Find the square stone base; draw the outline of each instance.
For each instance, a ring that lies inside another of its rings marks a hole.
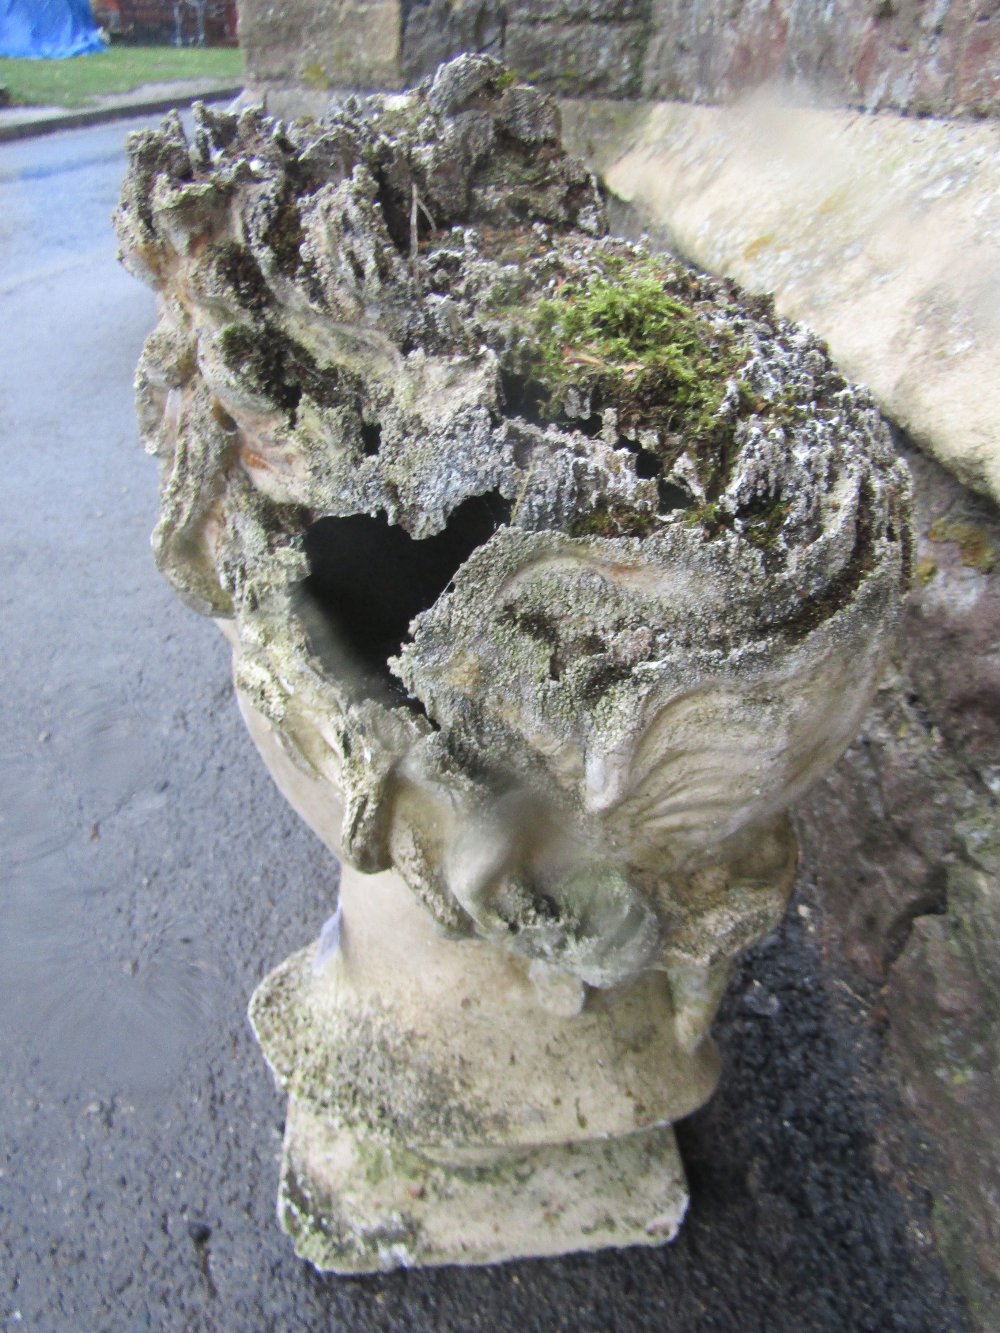
[[[425,1265],[493,1263],[527,1256],[551,1256],[612,1246],[659,1245],[674,1239],[688,1205],[686,1184],[672,1128],[667,1126],[612,1140],[587,1140],[562,1146],[546,1147],[483,1165],[457,1167],[433,1162],[400,1146],[382,1146],[330,1125],[323,1117],[293,1098],[289,1104],[278,1211],[281,1224],[293,1239],[296,1252],[320,1270],[349,1274]]]

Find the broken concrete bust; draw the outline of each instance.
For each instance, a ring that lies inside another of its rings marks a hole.
[[[670,1125],[709,1098],[719,1072],[709,1029],[733,955],[776,924],[792,884],[797,848],[784,810],[842,753],[870,700],[909,574],[908,480],[868,393],[844,382],[813,335],[776,317],[771,304],[609,235],[595,180],[561,149],[555,105],[487,58],[463,56],[409,94],[348,100],[318,123],[196,110],[191,143],[175,116],[130,140],[130,167],[117,220],[125,265],[160,293],[160,319],[143,352],[137,382],[142,435],[161,465],[161,515],[152,540],[160,568],[190,606],[218,618],[233,644],[237,693],[250,730],[281,789],[344,863],[339,907],[318,941],[279,966],[252,998],[253,1027],[289,1102],[279,1214],[299,1253],[321,1268],[348,1272],[666,1241],[677,1232],[687,1197]]]

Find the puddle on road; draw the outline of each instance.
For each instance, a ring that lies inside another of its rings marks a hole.
[[[169,1086],[179,1073],[187,1046],[196,1038],[215,986],[213,970],[199,955],[196,922],[134,909],[119,887],[80,881],[74,877],[70,847],[23,870],[3,892],[4,933],[0,943],[0,964],[4,977],[4,1030],[52,1089],[67,1093],[83,1084],[106,1095],[141,1092]]]
[[[0,758],[0,969],[0,1038],[27,1059],[51,1090],[69,1094],[84,1085],[105,1094],[135,1094],[168,1086],[177,1076],[188,1048],[197,1038],[218,991],[217,971],[205,958],[198,924],[172,912],[170,884],[156,881],[152,856],[143,867],[142,845],[157,845],[150,829],[167,800],[160,744],[136,709],[123,706],[102,683],[82,683],[56,697],[34,748]]]
[[[49,744],[57,757],[71,773],[85,810],[97,820],[109,817],[138,796],[162,786],[162,762],[157,752],[156,738],[148,735],[148,721],[134,708],[128,708],[100,682],[82,682],[58,697],[59,716],[52,721]]]
[[[0,759],[0,851],[5,879],[14,874],[17,868],[46,857],[66,847],[73,837],[73,829],[52,820],[50,803],[45,795],[38,791],[38,763],[27,756],[18,755]],[[3,935],[7,934],[7,922],[3,923]]]

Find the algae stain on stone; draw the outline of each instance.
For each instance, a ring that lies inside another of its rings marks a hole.
[[[333,86],[331,77],[323,64],[318,61],[312,61],[305,65],[301,72],[302,81],[306,87],[316,91],[326,91]]]
[[[929,557],[924,557],[918,561],[914,571],[915,578],[921,586],[925,586],[929,584],[938,572],[936,563]]]
[[[774,245],[777,238],[775,233],[769,232],[763,234],[747,244],[743,250],[743,258],[749,262],[752,262]]]
[[[997,564],[998,554],[986,530],[981,526],[969,521],[939,519],[932,524],[928,532],[929,540],[938,543],[952,543],[958,547],[962,564],[983,573],[989,573]]]

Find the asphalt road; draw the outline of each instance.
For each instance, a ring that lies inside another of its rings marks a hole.
[[[223,641],[214,627],[181,607],[153,569],[147,538],[155,516],[155,467],[138,448],[131,401],[132,368],[153,318],[153,298],[117,268],[109,222],[123,168],[121,123],[0,147],[0,656],[0,843],[0,1327],[51,1331],[466,1330],[720,1330],[724,1333],[964,1329],[963,1315],[892,1183],[877,1167],[869,1125],[879,1110],[850,1030],[837,1021],[807,923],[799,911],[740,968],[718,1027],[727,1070],[717,1099],[680,1129],[694,1200],[680,1239],[668,1249],[348,1280],[322,1278],[296,1259],[273,1219],[283,1107],[246,1026],[245,1001],[264,972],[314,935],[330,912],[336,874],[326,853],[276,795],[244,732],[232,696]]]

